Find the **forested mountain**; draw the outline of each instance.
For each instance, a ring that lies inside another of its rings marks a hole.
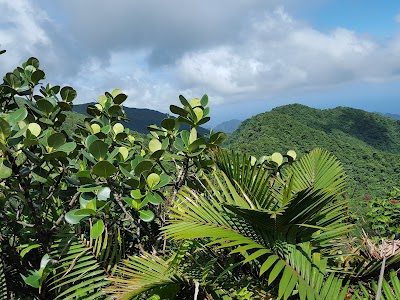
[[[227,133],[231,133],[235,131],[240,125],[242,121],[237,119],[231,119],[233,120],[226,121],[217,125],[214,129],[215,132],[217,132],[221,131]]]
[[[283,152],[292,149],[301,155],[307,153],[316,147],[321,147],[332,152],[341,160],[348,176],[348,195],[366,195],[381,196],[393,186],[398,186],[400,181],[400,121],[394,120],[375,113],[344,107],[339,107],[332,109],[320,110],[297,104],[293,104],[276,108],[269,112],[262,113],[244,121],[240,126],[228,139],[225,146],[232,149],[239,149],[243,152],[250,153],[257,156],[269,155],[276,151]]]

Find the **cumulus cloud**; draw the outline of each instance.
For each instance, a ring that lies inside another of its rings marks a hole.
[[[328,32],[323,32],[297,19],[283,6],[277,6],[278,2],[285,4],[292,1],[267,1],[259,0],[237,1],[226,0],[216,1],[153,0],[147,1],[63,0],[58,3],[48,0],[43,0],[40,7],[27,0],[0,1],[0,9],[5,17],[0,22],[0,47],[9,50],[7,61],[0,57],[3,63],[0,70],[13,68],[29,56],[37,55],[48,73],[49,81],[72,85],[78,90],[80,102],[94,101],[101,92],[118,87],[130,95],[126,105],[151,108],[166,111],[170,103],[175,101],[180,92],[190,97],[209,93],[212,104],[243,101],[247,99],[270,99],[276,95],[295,94],[302,91],[323,89],[355,82],[377,82],[398,79],[400,72],[400,36],[383,42],[347,29],[338,27]]]
[[[240,41],[197,51],[186,52],[177,62],[177,68],[181,81],[187,86],[202,86],[221,95],[247,94],[264,95],[280,93],[287,89],[306,89],[327,86],[360,80],[376,80],[396,76],[396,70],[400,68],[399,55],[395,50],[398,45],[397,41],[393,40],[385,45],[381,45],[369,37],[361,36],[344,28],[337,28],[328,33],[323,33],[293,19],[283,8],[279,8],[274,11],[265,13],[263,17],[254,19],[250,27],[243,29]]]

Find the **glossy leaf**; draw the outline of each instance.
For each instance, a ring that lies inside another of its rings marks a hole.
[[[96,239],[103,233],[105,228],[103,220],[100,219],[94,224],[90,230],[90,235],[92,239]]]
[[[66,102],[72,102],[77,96],[77,92],[72,87],[66,86],[62,88],[60,92],[61,98]]]
[[[152,174],[148,175],[147,179],[147,183],[150,189],[153,189],[160,181],[160,177],[159,175],[155,173],[150,173]]]
[[[154,205],[157,205],[164,201],[163,200],[162,196],[160,195],[156,192],[150,192],[146,197],[148,201],[149,202]]]
[[[149,222],[153,221],[155,217],[154,213],[150,210],[142,210],[144,211],[139,211],[139,218],[145,222]]]
[[[76,209],[69,211],[65,216],[65,221],[70,224],[75,225],[73,224],[78,224],[81,220],[92,215],[95,215],[95,211],[91,209]]]

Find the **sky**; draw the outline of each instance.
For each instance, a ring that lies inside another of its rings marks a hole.
[[[188,99],[208,94],[212,120],[211,125],[232,119],[244,119],[281,105],[299,103],[317,108],[332,108],[338,106],[346,106],[378,112],[400,114],[400,0],[375,1],[369,0],[280,0],[148,0],[144,1],[134,0],[0,0],[0,49],[6,49],[7,53],[0,56],[0,75],[10,71],[32,56],[37,57],[46,73],[45,83],[73,86],[78,92],[76,103],[94,102],[100,94],[118,87],[129,96],[124,105],[131,107],[146,108],[168,112],[169,105],[179,103],[178,97],[181,93]]]

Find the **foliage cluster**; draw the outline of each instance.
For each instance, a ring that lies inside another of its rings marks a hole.
[[[29,58],[22,66],[5,75],[0,90],[0,297],[15,299],[299,299],[368,299],[379,293],[389,300],[400,296],[400,281],[395,272],[400,266],[400,251],[379,256],[369,251],[368,244],[349,241],[350,224],[347,201],[342,195],[345,188],[345,176],[341,163],[327,151],[317,148],[298,159],[295,151],[254,157],[224,150],[219,147],[226,137],[223,133],[202,134],[198,127],[209,122],[208,96],[189,100],[180,95],[180,106],[171,105],[170,110],[177,118],[167,117],[158,125],[149,125],[149,139],[138,139],[121,122],[126,118],[122,104],[128,96],[117,89],[99,96],[98,102],[87,107],[87,117],[79,122],[76,129],[63,127],[77,94],[72,87],[41,85],[46,76],[36,58]],[[379,276],[382,265],[387,269]]]
[[[380,237],[389,238],[398,238],[400,231],[400,191],[398,188],[394,188],[391,192],[387,193],[386,197],[382,198],[376,198],[368,200],[368,206],[369,210],[367,214],[367,218],[375,235]]]

